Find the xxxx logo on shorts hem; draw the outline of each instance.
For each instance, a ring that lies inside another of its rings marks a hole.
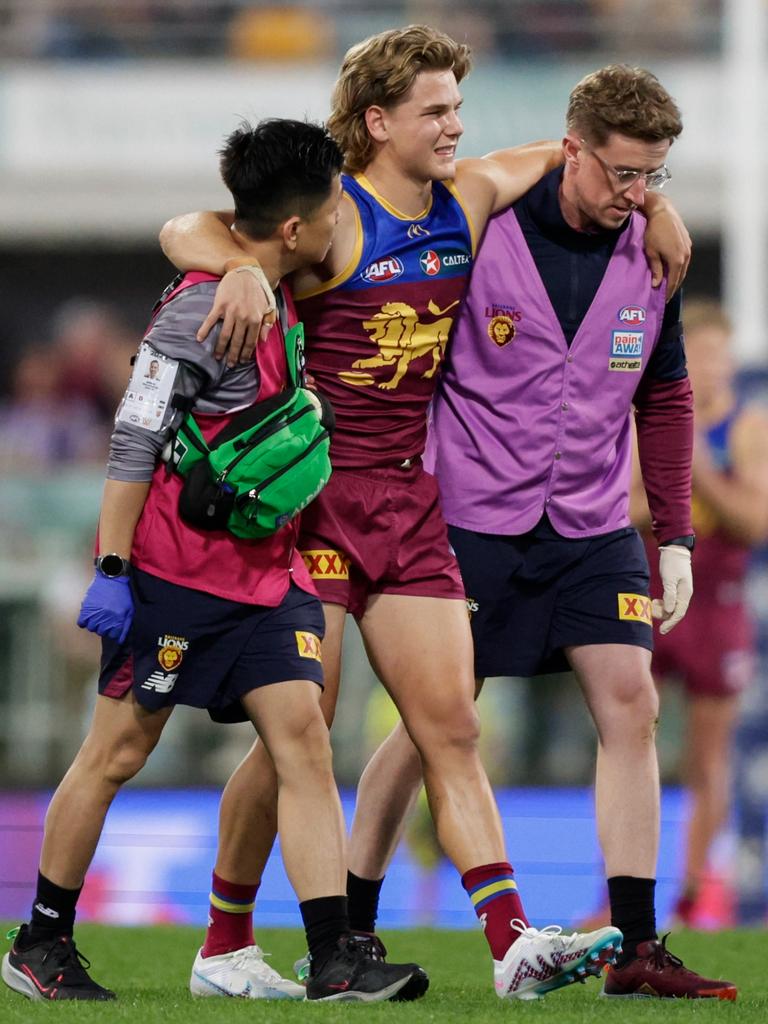
[[[346,555],[339,551],[331,549],[313,549],[300,552],[310,575],[313,579],[349,580],[349,570],[350,560]]]
[[[641,622],[652,627],[651,599],[644,595],[628,593],[618,593],[618,616],[619,620]]]
[[[321,643],[319,638],[314,634],[309,632],[296,630],[295,634],[299,656],[312,659],[321,662]]]

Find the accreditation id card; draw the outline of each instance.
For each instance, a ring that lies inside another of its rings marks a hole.
[[[155,432],[162,430],[172,393],[178,367],[178,361],[167,357],[156,351],[148,342],[142,342],[134,363],[132,376],[117,415],[117,422],[125,422]]]

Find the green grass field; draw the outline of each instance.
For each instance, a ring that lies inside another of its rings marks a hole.
[[[332,1005],[240,1001],[216,999],[193,1000],[186,987],[192,960],[202,933],[197,929],[172,927],[128,928],[85,925],[78,928],[78,942],[91,960],[95,979],[118,992],[118,1002],[105,1004],[35,1004],[0,985],[0,1023],[5,1024],[40,1020],[70,1022],[155,1021],[165,1024],[205,1024],[216,1021],[255,1021],[268,1024],[306,1020],[307,1015],[332,1022],[367,1017],[380,1022],[499,1021],[512,1015],[518,1020],[540,1024],[619,1024],[629,1020],[643,1022],[726,1019],[753,1024],[768,1020],[768,931],[735,931],[717,934],[679,933],[672,945],[674,951],[702,973],[735,981],[741,990],[737,1004],[705,1000],[696,1002],[610,1001],[599,998],[600,983],[595,980],[556,992],[537,1002],[501,1002],[493,992],[486,946],[478,932],[417,930],[385,934],[391,960],[419,960],[431,975],[431,989],[421,1001],[412,1004]],[[302,934],[296,930],[263,930],[258,938],[273,953],[272,964],[285,974],[304,947]]]

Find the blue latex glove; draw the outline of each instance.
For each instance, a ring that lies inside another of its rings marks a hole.
[[[128,577],[108,578],[97,570],[82,602],[77,625],[104,637],[108,637],[123,643],[128,635],[134,616],[134,603]]]

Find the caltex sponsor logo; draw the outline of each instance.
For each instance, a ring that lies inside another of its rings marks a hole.
[[[429,276],[436,276],[440,271],[442,265],[440,257],[434,250],[427,250],[421,253],[419,260],[421,269],[423,273]]]

